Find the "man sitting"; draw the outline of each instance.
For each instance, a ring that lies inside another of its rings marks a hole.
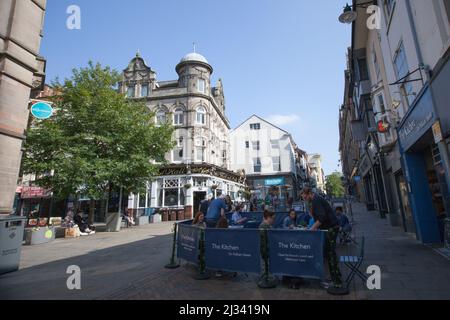
[[[343,212],[343,208],[341,207],[336,207],[335,211],[338,219],[338,221],[340,228],[340,234],[341,232],[340,238],[340,242],[342,243],[347,242],[351,242],[350,238],[349,240],[349,235],[352,230],[352,227],[348,218]]]
[[[89,227],[88,223],[86,223],[82,216],[83,212],[81,211],[77,213],[73,220],[76,225],[78,225],[79,229],[80,229],[80,233],[82,236],[87,235],[95,234],[95,231],[91,230]]]

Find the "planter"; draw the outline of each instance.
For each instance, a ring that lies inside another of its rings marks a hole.
[[[121,228],[121,221],[122,223],[121,215],[118,213],[107,213],[106,216],[106,232],[119,232]]]
[[[35,245],[47,243],[51,242],[55,240],[55,229],[52,227],[42,227],[36,229],[34,228],[25,230],[25,241],[26,245]]]
[[[160,223],[162,221],[162,217],[161,214],[155,214],[150,217],[151,223]]]
[[[150,224],[149,223],[149,217],[147,216],[141,216],[136,219],[136,225],[141,226]]]

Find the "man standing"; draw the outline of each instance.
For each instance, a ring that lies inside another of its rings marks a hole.
[[[226,209],[225,195],[221,195],[220,197],[212,201],[207,211],[206,217],[206,221],[207,227],[211,228],[215,228],[219,219],[221,216],[225,217],[225,207]]]
[[[328,202],[322,197],[317,194],[313,193],[311,189],[306,186],[301,192],[301,197],[306,201],[310,202],[311,206],[311,214],[314,220],[314,224],[311,228],[312,231],[323,230],[327,230],[326,243],[326,256],[333,284],[333,288],[329,288],[329,293],[331,291],[336,292],[342,289],[342,276],[339,268],[337,255],[336,252],[336,243],[339,230],[339,226],[338,219]]]
[[[204,215],[206,217],[209,205],[210,205],[212,197],[212,194],[209,194],[205,199],[200,202],[199,208],[199,212],[202,212]]]

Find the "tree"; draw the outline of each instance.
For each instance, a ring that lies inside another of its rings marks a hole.
[[[23,163],[23,172],[36,174],[36,184],[52,191],[55,198],[63,199],[73,195],[83,195],[93,200],[103,199],[106,193],[113,187],[120,187],[126,192],[144,192],[148,180],[157,175],[159,167],[156,163],[165,163],[164,155],[173,148],[174,144],[172,140],[173,128],[168,125],[156,126],[153,115],[143,102],[134,102],[129,100],[116,89],[120,77],[118,73],[106,67],[90,62],[87,68],[74,69],[71,79],[64,80],[64,84],[56,83],[56,91],[60,93],[54,100],[55,113],[49,120],[33,120],[27,134]],[[89,215],[92,222],[93,210]]]
[[[334,172],[334,173],[326,177],[326,187],[327,193],[329,196],[336,197],[341,197],[345,195],[345,189],[344,187],[341,179],[342,175],[338,172]]]

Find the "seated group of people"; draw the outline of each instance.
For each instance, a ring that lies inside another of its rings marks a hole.
[[[311,228],[315,221],[313,217],[308,213],[302,213],[299,217],[295,210],[290,210],[288,216],[284,219],[281,227],[282,229]],[[351,232],[352,228],[348,218],[343,212],[343,208],[339,207],[335,210],[339,222],[340,230],[343,235],[340,239],[345,239],[347,235]],[[275,222],[275,213],[265,209],[263,216],[263,220],[259,227],[261,229],[272,229]],[[231,217],[231,225],[240,226],[248,222],[248,218],[241,215],[241,207],[237,205]],[[195,216],[193,223],[193,225],[206,228],[207,226],[204,213],[199,211]],[[225,229],[229,227],[230,223],[225,216],[221,216],[213,227],[221,229]]]

